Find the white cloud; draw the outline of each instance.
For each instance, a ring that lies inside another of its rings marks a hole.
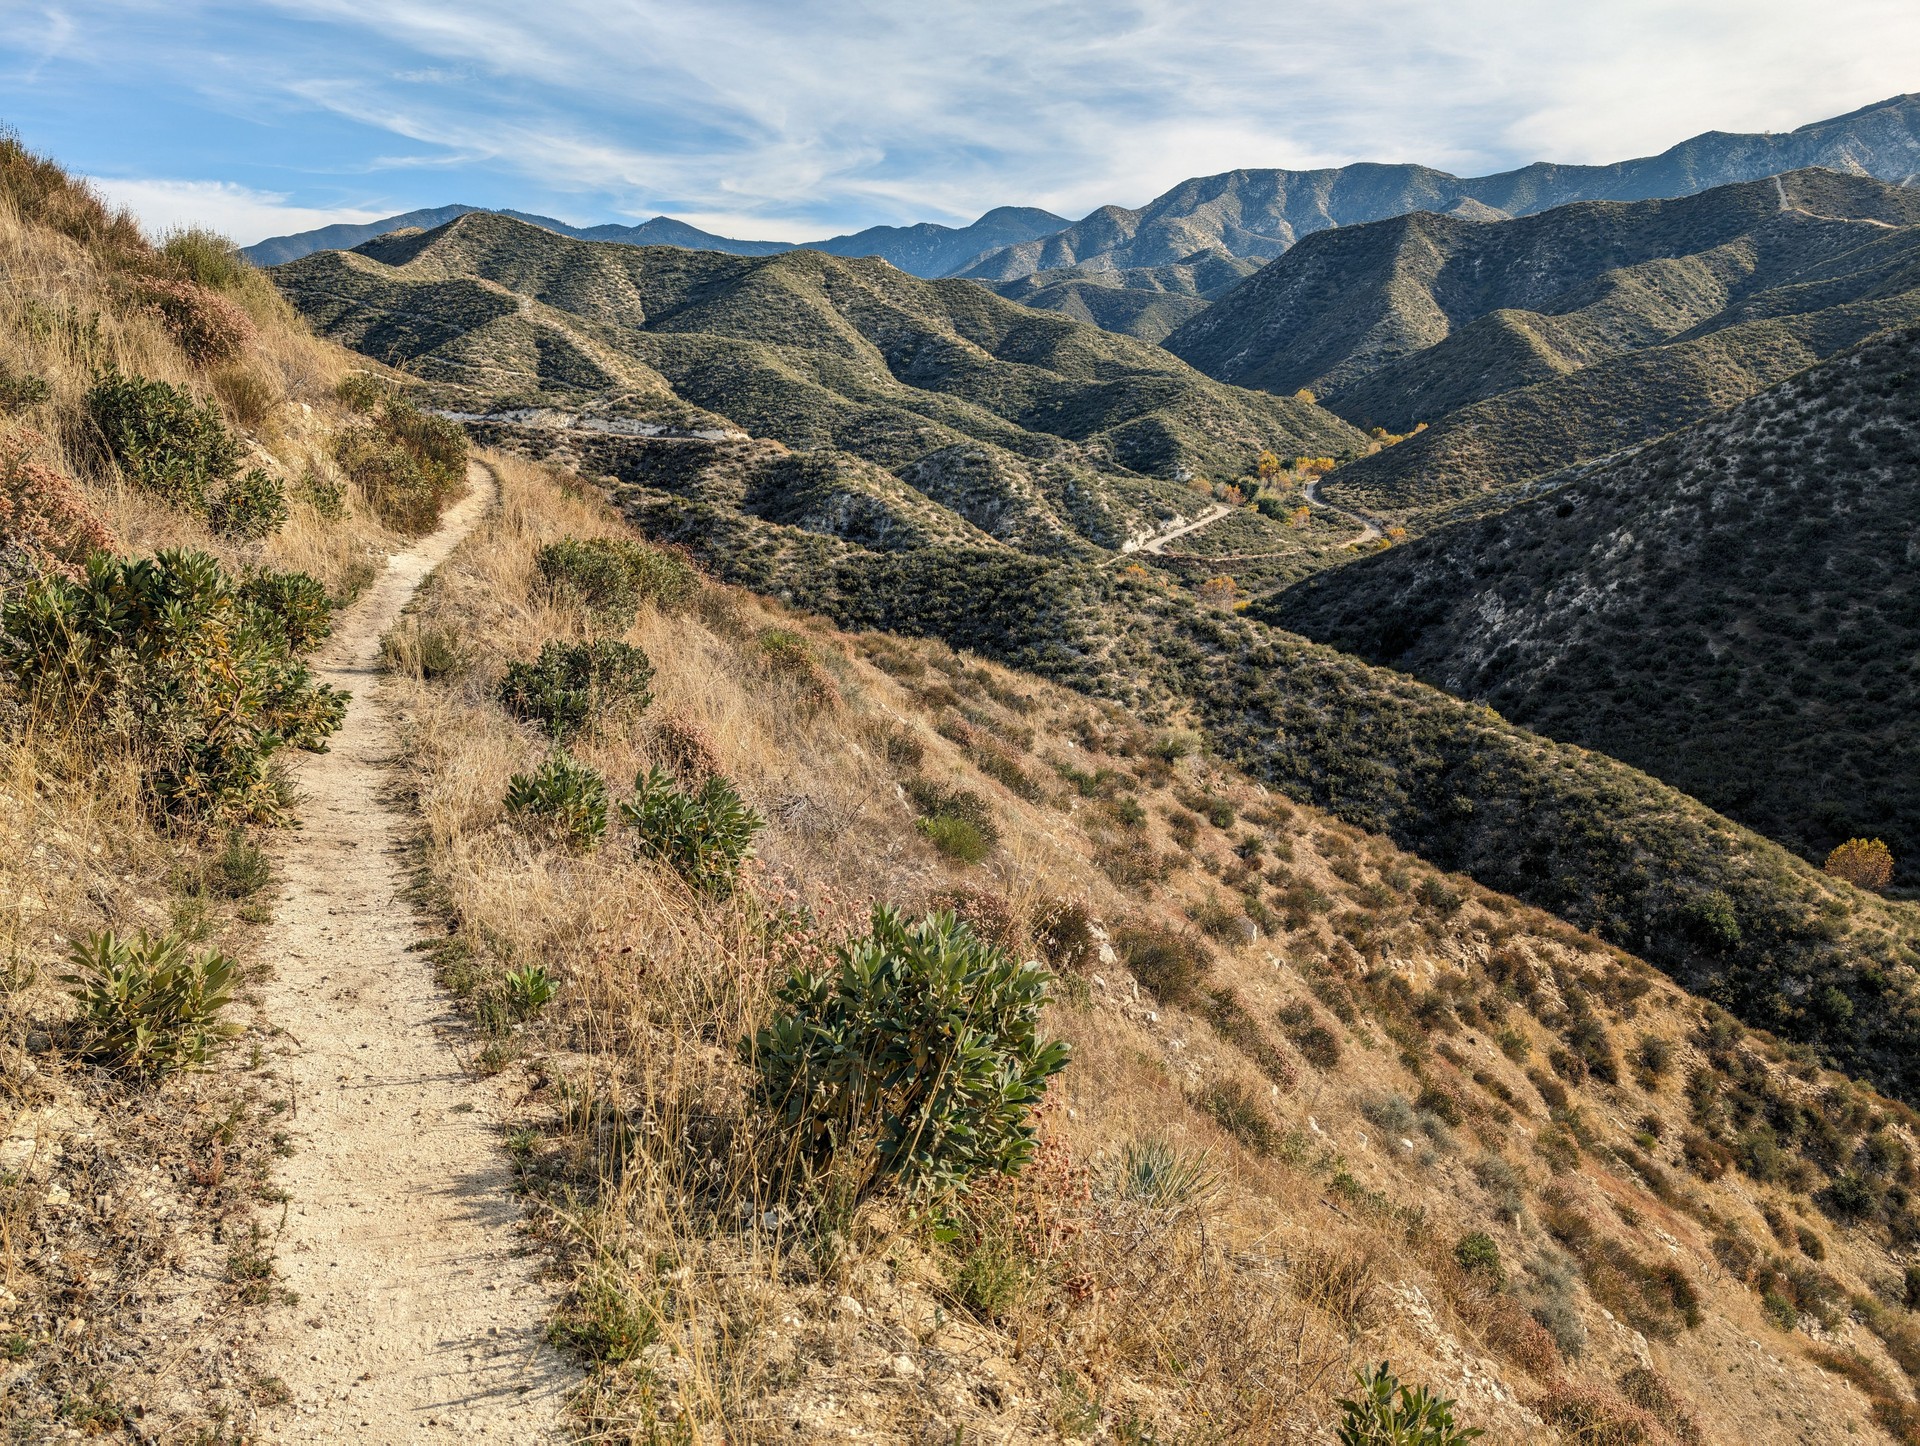
[[[90,181],[111,204],[129,209],[151,237],[184,226],[205,226],[245,246],[268,237],[313,229],[338,222],[365,223],[391,213],[360,208],[318,208],[290,205],[284,193],[263,192],[224,181],[89,177]]]
[[[1471,175],[1539,160],[1607,161],[1656,152],[1703,129],[1785,129],[1912,88],[1920,45],[1920,5],[1895,0],[1594,0],[1575,6],[1544,0],[1361,0],[1331,7],[1320,0],[977,0],[939,7],[903,0],[417,0],[62,0],[62,50],[115,84],[133,84],[296,139],[309,131],[329,138],[297,164],[328,179],[407,172],[404,206],[462,200],[595,215],[677,214],[764,236],[823,234],[882,221],[967,220],[994,204],[1039,204],[1072,217],[1106,201],[1136,206],[1185,177],[1239,168],[1414,160]],[[417,176],[442,157],[450,191],[425,193]],[[250,180],[298,186],[296,171],[236,170]]]

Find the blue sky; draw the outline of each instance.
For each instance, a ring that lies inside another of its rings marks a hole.
[[[1920,87],[1920,7],[1911,0],[1555,0],[1351,0],[1125,0],[1116,4],[1021,0],[460,0],[0,0],[0,120],[134,208],[150,228],[203,220],[247,244],[266,235],[456,201],[545,212],[573,221],[636,220],[664,212],[731,235],[802,240],[882,222],[967,221],[994,204],[1037,204],[1074,218],[1102,202],[1138,205],[1184,177],[1235,168],[1410,159],[1473,174],[1539,160],[1602,161],[1655,152],[1698,131],[1785,129]]]

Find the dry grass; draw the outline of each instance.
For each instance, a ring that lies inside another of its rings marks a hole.
[[[8,694],[0,700],[0,1352],[0,1412],[10,1441],[93,1434],[161,1442],[228,1439],[251,1432],[256,1407],[273,1393],[238,1365],[250,1308],[273,1294],[270,1254],[246,1237],[240,1220],[276,1197],[271,1177],[279,1102],[265,1099],[251,1034],[234,1041],[211,1070],[148,1082],[117,1076],[79,1058],[62,971],[70,944],[96,930],[172,930],[243,960],[241,1018],[246,1019],[252,927],[269,916],[269,897],[240,898],[214,876],[223,840],[183,826],[163,833],[141,809],[138,763],[92,737],[63,736]],[[75,560],[98,535],[80,526],[94,513],[124,553],[187,545],[209,549],[231,567],[262,565],[311,572],[337,595],[350,595],[369,579],[391,540],[361,517],[323,518],[298,483],[309,470],[331,476],[329,435],[341,418],[330,391],[353,361],[307,332],[260,274],[236,267],[217,297],[195,290],[179,256],[159,249],[58,169],[0,141],[0,456],[6,459],[11,517],[72,532],[53,557]],[[105,368],[165,381],[219,402],[254,465],[289,482],[293,513],[285,530],[263,543],[231,543],[127,486],[96,453],[83,399]],[[185,353],[154,298],[202,308],[219,333],[187,333],[208,366]]]
[[[591,626],[537,588],[532,553],[558,536],[619,535],[622,524],[566,475],[499,458],[503,508],[443,569],[398,635],[429,895],[453,928],[437,957],[481,1012],[504,969],[539,961],[563,982],[541,1019],[494,1033],[480,1064],[526,1070],[531,1104],[518,1147],[527,1185],[577,1286],[561,1333],[599,1366],[581,1416],[596,1439],[838,1439],[851,1422],[893,1440],[951,1440],[956,1429],[1014,1441],[1157,1432],[1161,1439],[1316,1440],[1353,1365],[1389,1356],[1402,1374],[1461,1396],[1463,1416],[1503,1439],[1550,1439],[1530,1400],[1598,1402],[1634,1421],[1612,1384],[1645,1347],[1603,1316],[1577,1276],[1560,1288],[1589,1341],[1575,1361],[1534,1318],[1541,1190],[1556,1182],[1604,1239],[1610,1292],[1674,1259],[1704,1299],[1708,1323],[1653,1346],[1665,1377],[1700,1417],[1762,1432],[1776,1410],[1807,1410],[1819,1370],[1714,1263],[1705,1217],[1745,1219],[1753,1206],[1685,1177],[1692,1213],[1654,1195],[1599,1145],[1651,1112],[1669,1118],[1664,1154],[1678,1153],[1685,1063],[1661,1080],[1570,1085],[1578,1175],[1554,1177],[1529,1147],[1548,1110],[1526,1073],[1558,1046],[1559,979],[1605,979],[1591,1012],[1608,1027],[1686,1039],[1700,1011],[1673,987],[1545,917],[1433,872],[1379,841],[1275,799],[1201,757],[1166,763],[1122,715],[923,642],[843,636],[774,604],[710,584],[680,613],[643,612],[623,635],[653,658],[655,702],[645,717],[587,734],[573,750],[621,791],[689,728],[769,823],[745,886],[726,902],[699,899],[612,834],[592,855],[548,850],[508,827],[501,793],[547,746],[510,722],[491,694],[505,663]],[[948,1231],[884,1201],[847,1220],[795,1208],[764,1176],[734,1044],[765,1018],[769,989],[790,965],[858,929],[869,902],[985,899],[1030,929],[1061,898],[1083,901],[1097,947],[1120,925],[1178,932],[1250,878],[1287,904],[1271,938],[1226,941],[1194,969],[1191,1012],[1138,990],[1111,951],[1075,961],[1048,1022],[1076,1051],[1046,1110],[1042,1158],[1020,1182],[976,1190]],[[921,776],[987,799],[1002,843],[980,866],[953,865],[915,831],[901,785]],[[1117,1183],[1127,1146],[1156,1139],[1223,1165],[1222,1188],[1181,1209],[1148,1208]],[[798,634],[834,689],[831,711],[766,665],[766,630]],[[1717,1383],[1740,1332],[1771,1341],[1778,1372],[1731,1403]],[[1469,1229],[1491,1232],[1513,1279],[1504,1289],[1454,1263],[1452,1243]],[[1219,1086],[1233,1083],[1268,1124],[1252,1150],[1203,1108]],[[1231,826],[1167,827],[1169,787],[1230,805]],[[1120,845],[1164,855],[1165,875],[1119,886],[1095,860]],[[1892,1269],[1883,1248],[1859,1239],[1826,1266],[1866,1287]],[[1338,1047],[1315,1068],[1287,1053],[1307,999]],[[1872,1401],[1827,1389],[1818,1419],[1867,1428]],[[1027,781],[1017,793],[979,763],[989,734]],[[427,682],[418,661],[426,638],[459,666]],[[1407,1120],[1384,1133],[1363,1110],[1392,1094]],[[1143,823],[1113,805],[1115,792],[1149,802]]]

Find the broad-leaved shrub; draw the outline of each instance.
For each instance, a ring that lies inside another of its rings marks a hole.
[[[776,1123],[797,1159],[815,1173],[839,1167],[858,1175],[857,1195],[892,1181],[916,1193],[964,1189],[976,1174],[1017,1171],[1035,1151],[1035,1129],[1028,1119],[1051,1077],[1068,1063],[1068,1045],[1041,1037],[1038,1022],[1047,997],[1048,974],[981,940],[951,914],[936,913],[911,922],[889,907],[875,908],[869,934],[837,947],[831,972],[795,971],[777,991],[774,1018],[741,1048],[756,1072],[755,1099]]]
[[[456,422],[420,411],[391,387],[358,372],[341,383],[337,395],[367,419],[343,430],[335,440],[335,458],[350,480],[357,485],[380,520],[397,531],[416,536],[433,530],[445,506],[464,490],[467,461],[467,435]]]
[[[642,712],[651,701],[650,684],[655,670],[644,650],[612,639],[598,639],[585,643],[547,642],[536,660],[510,662],[498,693],[504,705],[519,718],[542,723],[557,740],[573,736],[598,715]]]
[[[163,1074],[203,1062],[217,1041],[234,1031],[220,1022],[220,1014],[231,1000],[235,962],[215,950],[192,955],[184,941],[171,932],[156,937],[143,933],[127,939],[110,931],[91,935],[73,946],[69,958],[72,972],[62,976],[78,1004],[84,1053],[113,1067],[150,1074]]]
[[[1341,1446],[1456,1446],[1484,1435],[1480,1429],[1456,1426],[1453,1416],[1453,1401],[1432,1394],[1424,1387],[1401,1385],[1384,1361],[1375,1369],[1356,1372],[1357,1395],[1339,1400],[1343,1418],[1335,1437]]]
[[[634,831],[641,851],[666,863],[696,888],[723,893],[730,889],[742,860],[751,853],[753,837],[766,825],[764,820],[741,800],[731,782],[715,773],[693,792],[684,791],[670,774],[655,766],[636,775],[634,796],[618,806],[622,822]]]
[[[572,847],[591,849],[607,829],[609,797],[604,777],[557,748],[534,772],[512,775],[504,801],[509,812]]]
[[[255,599],[208,554],[176,549],[134,561],[95,553],[79,581],[52,576],[37,580],[0,610],[0,663],[32,704],[125,744],[141,769],[147,795],[162,811],[173,815],[273,822],[285,814],[285,791],[269,764],[281,745],[318,751],[343,718],[348,695],[316,681],[292,655],[286,619]]]
[[[625,627],[642,604],[651,603],[665,610],[681,605],[692,595],[697,578],[689,564],[679,555],[627,539],[564,537],[539,549],[535,563],[546,590],[555,601],[583,607],[598,625]]]
[[[109,372],[101,376],[87,395],[87,410],[107,454],[132,484],[195,516],[207,516],[214,488],[226,482],[238,469],[242,450],[213,404],[199,402],[189,393],[165,382]]]

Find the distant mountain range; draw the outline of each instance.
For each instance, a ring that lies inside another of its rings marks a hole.
[[[1668,201],[1585,203],[1491,225],[1424,213],[1313,235],[1165,339],[1168,349],[1221,381],[1287,394],[1303,387],[1348,421],[1403,432],[1420,420],[1431,424],[1419,436],[1341,470],[1331,489],[1346,500],[1421,528],[1447,508],[1498,505],[1504,492],[1570,463],[1628,447],[1726,406],[1886,326],[1920,318],[1920,189],[1811,169]]]
[[[512,210],[494,212],[575,239],[648,246],[661,245],[747,256],[765,256],[803,248],[849,257],[878,257],[918,277],[939,277],[960,268],[985,252],[1056,231],[1067,225],[1066,219],[1038,208],[1002,207],[989,211],[967,227],[955,228],[929,222],[900,227],[881,226],[807,243],[741,240],[716,235],[664,215],[630,227],[613,223],[580,228],[550,217]],[[459,204],[418,210],[359,225],[342,224],[265,240],[242,252],[259,266],[280,265],[320,251],[349,249],[400,230],[429,230],[484,208]]]
[[[1314,232],[1429,210],[1476,222],[1528,215],[1580,201],[1670,198],[1801,168],[1820,167],[1906,185],[1920,178],[1920,94],[1909,93],[1782,134],[1704,133],[1654,156],[1605,165],[1536,164],[1484,177],[1462,178],[1422,165],[1364,163],[1315,170],[1247,169],[1184,181],[1138,210],[1109,204],[1074,222],[1037,208],[1000,207],[961,229],[932,223],[878,227],[801,245],[840,256],[876,256],[920,277],[964,276],[1025,304],[1158,342],[1246,274]],[[791,243],[722,238],[663,215],[635,226],[575,227],[548,217],[503,210],[505,215],[575,238],[763,256],[795,248]],[[273,266],[322,250],[347,249],[398,229],[434,227],[478,207],[450,206],[411,212],[358,226],[338,226],[262,241],[245,252],[258,265]]]

